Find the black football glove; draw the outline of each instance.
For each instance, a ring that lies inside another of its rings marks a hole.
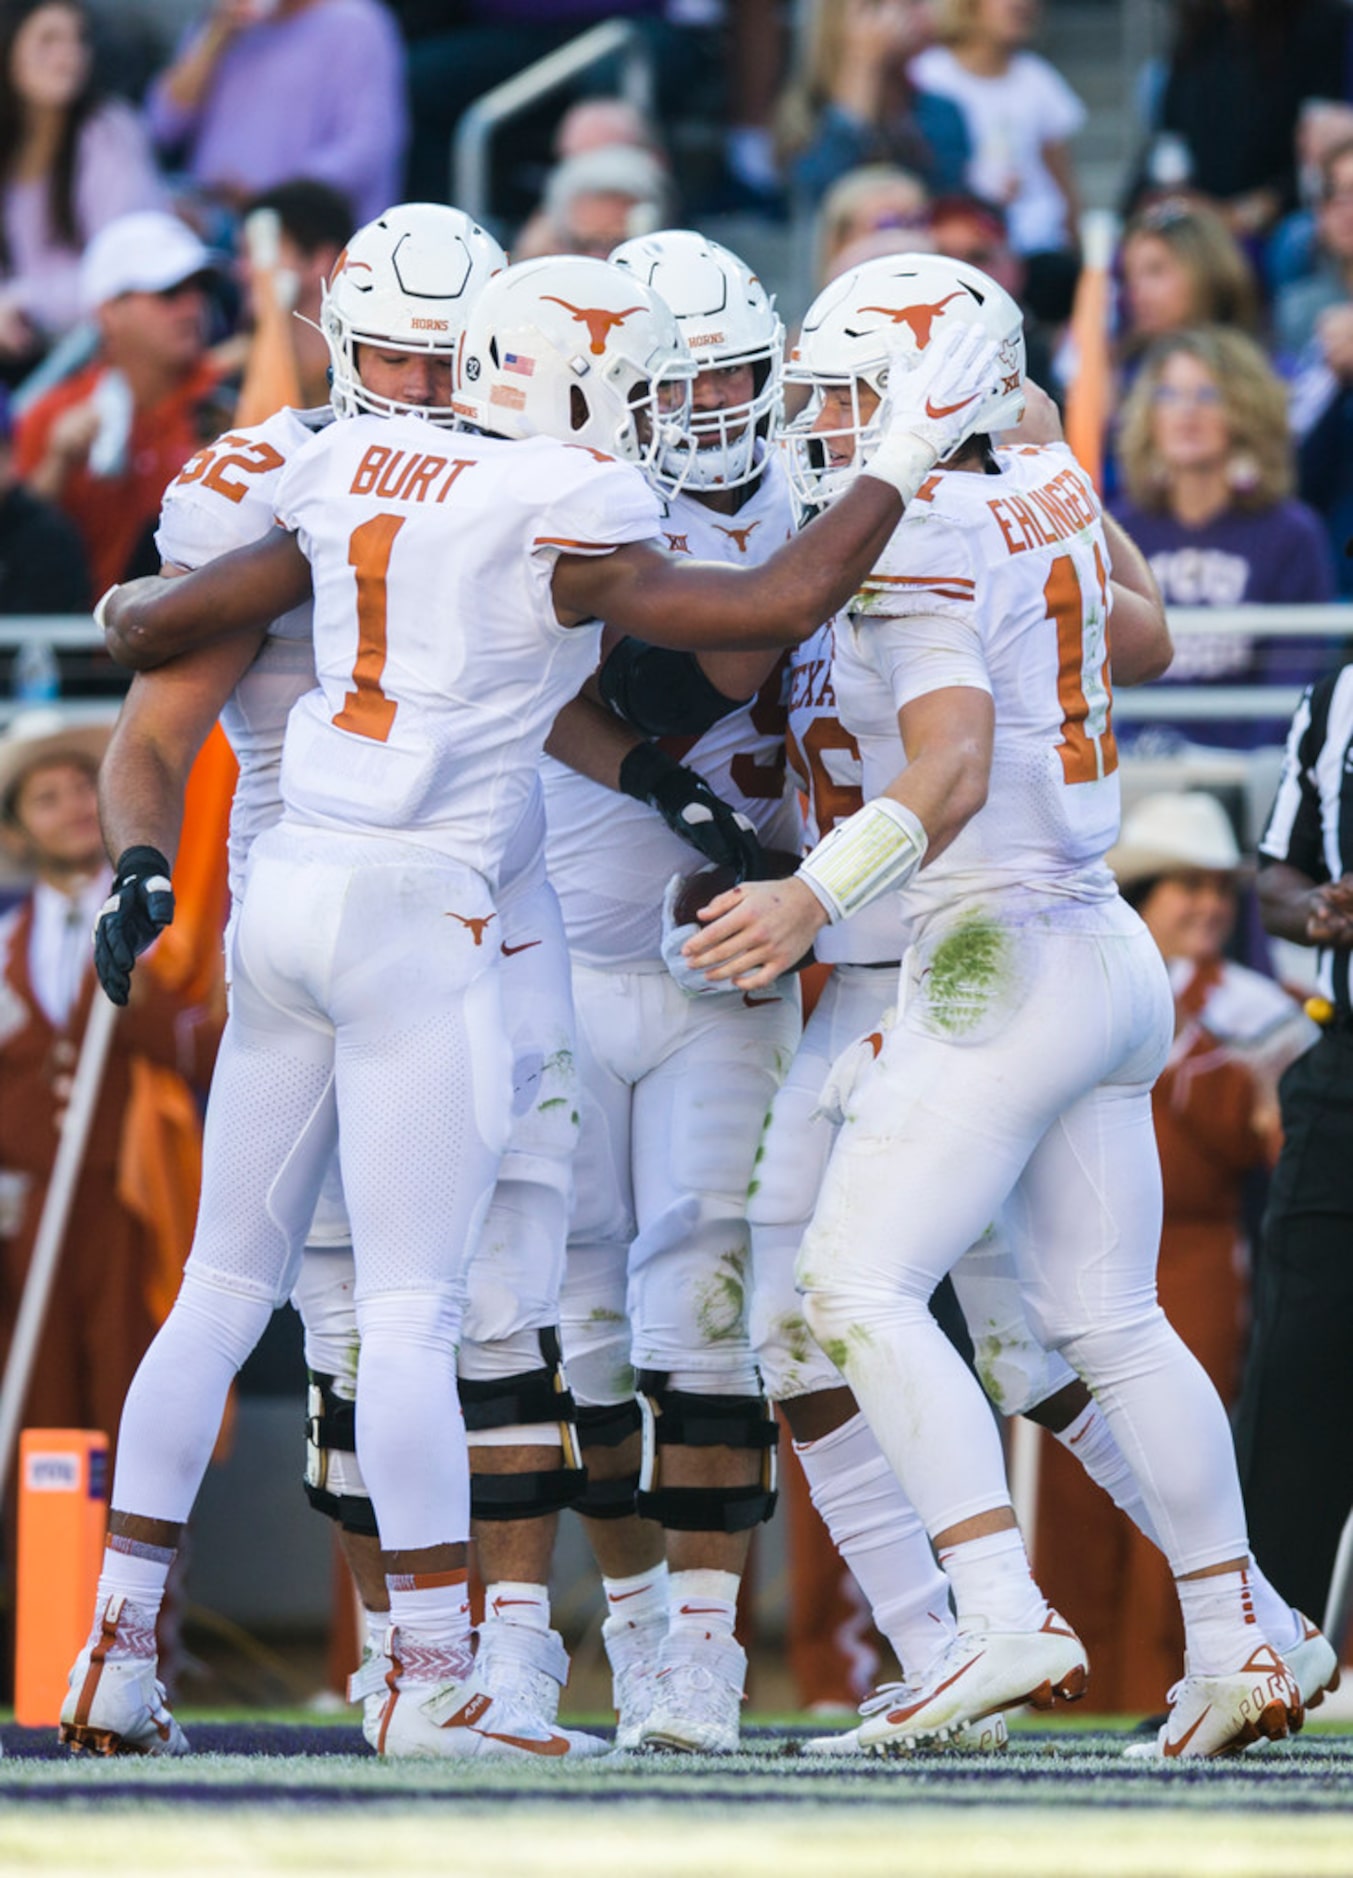
[[[763,861],[762,848],[750,819],[735,811],[694,771],[680,764],[656,744],[644,742],[628,753],[619,767],[620,790],[657,810],[669,828],[711,862],[732,868],[740,880],[756,876]]]
[[[175,907],[168,860],[151,846],[136,846],[126,849],[117,862],[113,890],[100,912],[94,928],[94,961],[99,980],[110,1000],[119,1007],[127,1005],[134,961],[172,921]]]

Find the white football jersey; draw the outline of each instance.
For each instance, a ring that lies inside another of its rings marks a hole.
[[[286,463],[332,418],[326,408],[303,413],[286,407],[259,425],[229,431],[190,459],[164,493],[156,542],[162,560],[192,570],[265,537],[274,526],[276,490]],[[249,846],[257,834],[280,819],[280,768],[284,731],[292,705],[315,685],[315,671],[311,635],[311,605],[308,601],[272,623],[258,655],[222,711],[221,723],[240,766],[229,826],[229,881],[232,898],[240,896]]]
[[[790,653],[787,758],[790,771],[807,805],[805,845],[811,847],[864,804],[863,771],[859,745],[840,720],[832,679],[836,621],[829,621]],[[897,896],[886,894],[847,920],[821,928],[814,945],[815,957],[827,963],[878,964],[898,961],[900,954],[900,919]]]
[[[633,467],[548,438],[514,441],[439,429],[418,418],[361,417],[329,427],[287,468],[278,493],[278,518],[296,533],[314,571],[314,633],[318,687],[293,710],[283,751],[282,791],[289,818],[322,826],[391,834],[454,856],[497,886],[503,852],[531,804],[543,740],[559,708],[576,693],[597,663],[600,624],[565,629],[556,618],[550,584],[558,553],[595,554],[658,535],[662,505]]]
[[[1120,807],[1108,664],[1109,554],[1094,488],[1065,445],[998,450],[999,474],[940,473],[925,483],[837,632],[833,681],[842,720],[860,743],[865,797],[878,796],[904,765],[896,712],[910,701],[948,686],[977,686],[993,695],[995,739],[987,803],[939,858],[915,875],[902,898],[909,920],[919,921],[977,896],[1018,889],[1090,900],[1111,897],[1117,889],[1102,859],[1117,835]]]
[[[548,825],[547,865],[562,906],[572,953],[584,962],[603,967],[661,966],[661,907],[666,884],[674,873],[690,873],[703,864],[697,851],[670,830],[655,809],[606,788],[547,757],[544,768]],[[697,738],[662,738],[662,748],[702,776],[717,795],[752,819],[764,844],[798,851],[800,816],[784,770],[785,670],[782,661],[751,702],[731,712]],[[656,537],[672,552],[721,563],[760,565],[794,533],[791,499],[780,462],[773,457],[753,495],[733,516],[720,515],[687,494],[671,500]]]

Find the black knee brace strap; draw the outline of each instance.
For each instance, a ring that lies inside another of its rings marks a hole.
[[[579,1407],[577,1414],[577,1425],[583,1447],[618,1447],[642,1429],[642,1415],[638,1402],[631,1398],[621,1404]],[[584,1491],[575,1503],[575,1510],[586,1517],[596,1519],[617,1519],[633,1515],[640,1475],[637,1467],[632,1472],[610,1479],[598,1480],[588,1474]]]
[[[367,1496],[333,1493],[327,1486],[327,1455],[331,1452],[356,1452],[355,1403],[336,1393],[335,1378],[308,1369],[308,1386],[304,1488],[312,1506],[344,1529],[359,1534],[379,1536],[373,1507]]]
[[[776,1452],[778,1429],[766,1398],[700,1394],[669,1389],[665,1372],[639,1371],[637,1378],[645,1438],[640,1485],[635,1501],[638,1513],[672,1530],[739,1532],[771,1519],[776,1503]],[[691,1448],[719,1446],[752,1450],[761,1454],[760,1481],[746,1486],[666,1486],[661,1479],[660,1450],[671,1445]]]
[[[562,1454],[560,1467],[525,1473],[471,1473],[471,1516],[479,1521],[508,1521],[540,1517],[577,1503],[586,1483],[578,1437],[576,1403],[564,1377],[558,1332],[550,1326],[538,1332],[543,1366],[508,1377],[487,1380],[459,1379],[458,1388],[467,1432],[507,1427],[555,1426],[559,1432]]]

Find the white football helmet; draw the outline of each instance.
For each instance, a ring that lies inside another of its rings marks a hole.
[[[674,478],[691,490],[742,486],[759,476],[765,458],[757,443],[767,444],[781,417],[784,327],[760,281],[738,257],[720,244],[688,230],[670,230],[628,240],[608,257],[661,295],[673,312],[700,373],[748,364],[752,367],[754,388],[750,401],[711,411],[693,410],[687,449],[671,462],[660,458],[653,479],[666,490],[675,487]]]
[[[362,383],[356,359],[356,346],[366,344],[451,357],[471,302],[488,279],[507,267],[507,257],[497,241],[461,210],[434,203],[398,204],[355,233],[340,256],[322,295],[320,326],[329,347],[332,367],[331,404],[339,419],[365,412],[388,417],[413,408],[373,394]],[[417,413],[441,424],[454,421],[451,407],[417,407]]]
[[[975,432],[995,432],[1016,425],[1024,410],[1025,351],[1022,312],[1008,292],[974,266],[935,254],[899,254],[872,259],[829,283],[810,307],[784,373],[785,382],[806,384],[813,392],[805,409],[782,434],[791,483],[802,502],[818,507],[844,492],[877,445],[882,431],[882,407],[862,418],[859,389],[862,384],[883,399],[891,364],[917,360],[940,327],[955,321],[980,324],[1000,346],[1001,387],[980,406]],[[852,422],[829,429],[817,428],[826,391],[848,387]]]
[[[673,314],[656,292],[611,263],[584,257],[547,257],[516,264],[490,282],[477,299],[462,332],[455,379],[454,407],[458,417],[486,432],[517,439],[541,435],[586,446],[633,463],[652,476],[657,461],[689,460],[690,387],[696,368]]]

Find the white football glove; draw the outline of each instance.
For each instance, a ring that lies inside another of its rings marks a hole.
[[[888,1009],[881,1018],[877,1030],[850,1043],[834,1060],[823,1085],[811,1119],[823,1119],[835,1128],[843,1125],[855,1090],[862,1077],[871,1071],[881,1052],[884,1039],[896,1021],[897,1012],[894,1006]]]
[[[882,441],[860,472],[887,482],[909,503],[932,468],[959,447],[975,429],[981,407],[1000,387],[999,343],[973,322],[943,328],[914,365],[899,352],[890,370],[882,418]]]
[[[685,883],[685,877],[678,874],[669,879],[663,900],[661,953],[668,972],[681,989],[690,997],[734,992],[738,989],[731,980],[712,982],[706,978],[703,970],[693,968],[685,959],[682,950],[684,943],[701,929],[696,923],[676,924],[674,911],[676,900]]]

